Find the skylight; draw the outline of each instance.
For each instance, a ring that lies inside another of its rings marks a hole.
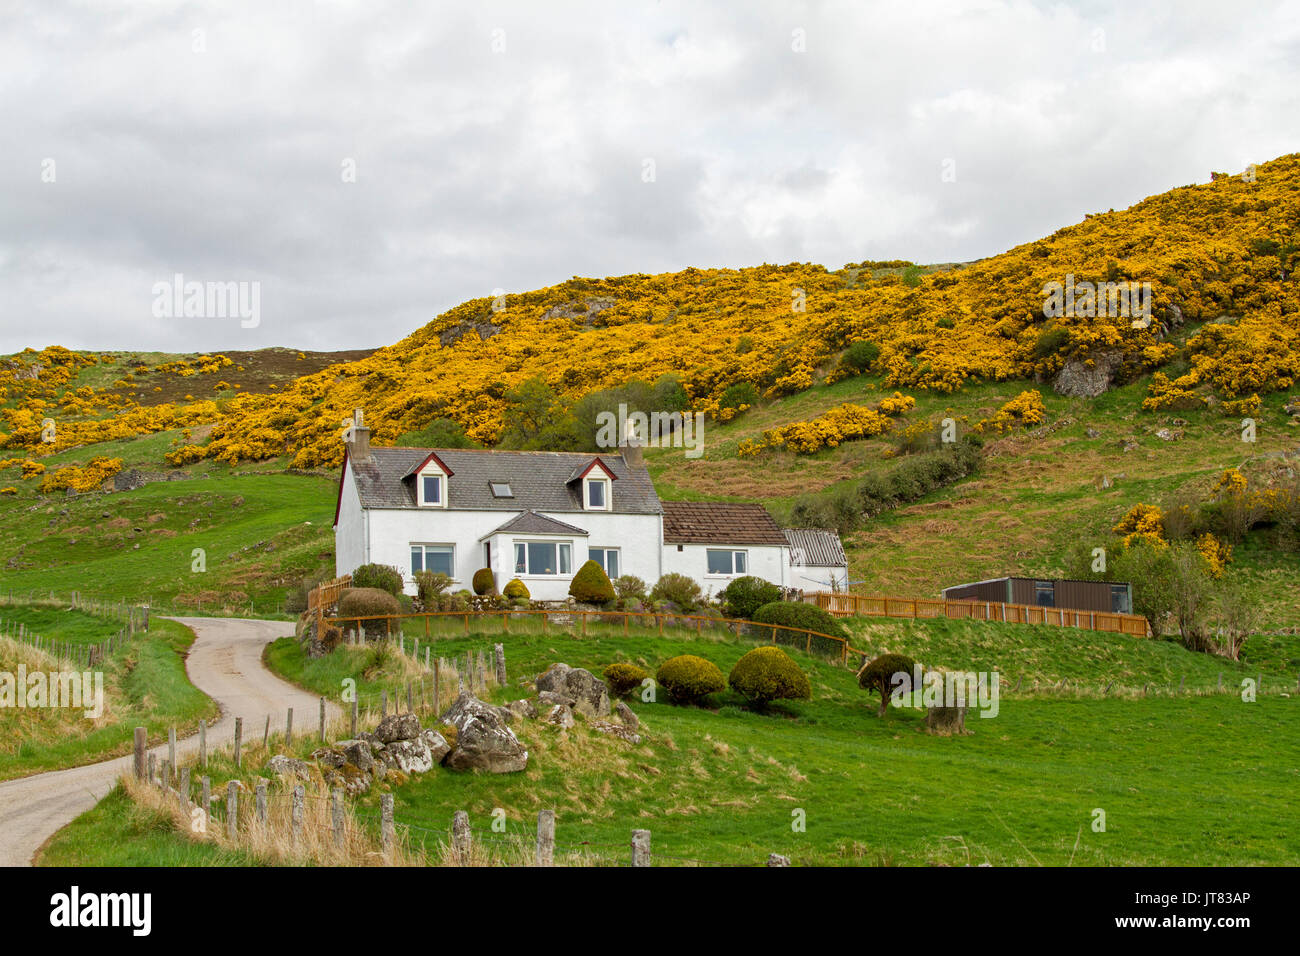
[[[490,481],[489,484],[492,495],[497,498],[510,498],[514,496],[509,482],[503,481]]]

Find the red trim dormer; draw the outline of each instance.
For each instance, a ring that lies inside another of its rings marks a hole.
[[[436,463],[438,466],[447,477],[453,476],[454,472],[437,456],[436,452],[430,452],[428,456],[403,476],[404,480],[420,473],[431,461]]]
[[[616,480],[619,478],[613,472],[599,457],[595,457],[583,470],[570,479],[570,482],[582,480],[589,474],[592,469],[598,466],[607,476],[611,480]]]

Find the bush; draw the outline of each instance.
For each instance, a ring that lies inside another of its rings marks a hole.
[[[725,616],[749,619],[761,606],[781,601],[781,591],[779,587],[761,578],[754,576],[745,576],[733,579],[721,593]]]
[[[912,658],[898,654],[884,654],[867,663],[858,674],[859,686],[871,692],[878,692],[881,697],[879,713],[882,717],[886,712],[890,695],[893,690],[901,685],[895,681],[894,675],[902,673],[907,675],[907,687],[914,690],[920,688],[912,688],[913,678],[916,665]]]
[[[618,597],[624,601],[644,601],[647,595],[646,590],[646,583],[638,577],[631,575],[623,575],[612,582]]]
[[[581,566],[570,583],[569,593],[578,603],[604,605],[613,601],[615,597],[614,588],[602,567],[595,560],[589,560]]]
[[[612,695],[617,698],[625,698],[641,687],[644,680],[649,676],[648,672],[638,666],[625,662],[616,662],[606,667],[603,673],[603,677],[607,684]]]
[[[415,573],[414,577],[420,602],[425,610],[430,610],[441,603],[441,598],[453,582],[452,578],[444,573],[424,570]]]
[[[771,701],[779,699],[811,699],[811,685],[808,677],[790,657],[777,647],[759,647],[745,654],[734,666],[727,680],[731,688],[761,708]]]
[[[876,343],[869,341],[857,341],[852,344],[840,358],[839,364],[846,372],[856,375],[868,371],[878,360],[880,353],[880,348]]]
[[[660,578],[653,588],[650,596],[655,602],[666,601],[671,602],[688,613],[698,608],[703,602],[703,595],[699,585],[692,577],[678,573],[669,573]]]
[[[383,615],[396,615],[401,613],[401,606],[397,597],[382,588],[353,588],[343,591],[339,600],[338,617],[342,619]],[[384,620],[358,622],[367,635],[371,636],[387,634],[389,629]],[[349,622],[343,619],[342,625],[349,628]]]
[[[758,390],[752,383],[746,381],[732,384],[719,396],[718,405],[719,410],[732,410],[736,412],[742,411],[747,407],[751,407],[757,404],[760,396]]]
[[[725,687],[725,682],[721,671],[711,662],[693,655],[681,655],[670,659],[661,664],[656,674],[656,682],[664,688],[674,703],[697,703],[710,694],[720,691]]]
[[[472,580],[472,585],[475,594],[481,596],[487,595],[495,592],[495,579],[493,573],[490,568],[482,568],[474,573]]]
[[[530,592],[520,579],[516,578],[510,580],[503,589],[503,595],[512,600],[528,600],[530,597]]]
[[[774,624],[803,629],[846,639],[848,635],[843,625],[827,611],[812,604],[799,602],[777,601],[759,607],[751,619],[757,623]]]
[[[404,585],[403,575],[396,567],[372,563],[360,566],[352,572],[352,587],[356,589],[378,588],[395,596],[403,591]]]

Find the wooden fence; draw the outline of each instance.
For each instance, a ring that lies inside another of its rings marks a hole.
[[[307,607],[303,614],[316,617],[317,633],[322,629],[325,609],[334,605],[338,600],[343,590],[350,588],[352,579],[349,573],[327,582],[322,582],[308,592],[307,599]]]
[[[421,622],[425,638],[431,637],[431,622],[451,621],[461,623],[465,635],[471,634],[471,619],[500,618],[502,633],[509,634],[511,620],[541,619],[543,635],[549,633],[552,626],[567,628],[576,618],[581,634],[586,635],[590,618],[598,624],[621,625],[625,636],[632,626],[656,629],[662,637],[665,626],[691,628],[699,635],[706,628],[721,628],[733,633],[767,636],[773,644],[783,643],[792,646],[800,646],[808,653],[828,653],[846,664],[852,654],[866,661],[871,655],[850,646],[844,638],[812,630],[783,625],[700,615],[683,615],[644,611],[600,611],[577,609],[516,609],[426,612],[410,614],[320,618],[324,625],[376,633],[381,629],[385,638],[404,632],[405,622]],[[323,631],[317,630],[318,640]]]
[[[1145,618],[1139,615],[980,601],[957,601],[938,599],[897,598],[878,596],[873,597],[842,593],[818,592],[806,596],[806,600],[836,616],[849,616],[853,615],[919,619],[948,618],[1026,624],[1044,624],[1120,633],[1140,637],[1149,636],[1149,627]]]

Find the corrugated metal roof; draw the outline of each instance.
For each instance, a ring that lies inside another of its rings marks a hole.
[[[713,502],[663,502],[665,543],[738,544],[787,546],[786,538],[765,508],[758,504]]]
[[[847,559],[840,539],[836,531],[819,529],[784,529],[783,533],[791,549],[791,562],[793,566],[800,567],[818,566],[823,567],[847,567]]]
[[[618,480],[611,483],[612,510],[616,513],[657,514],[663,510],[646,468],[629,466],[621,455],[595,455],[584,453],[371,447],[371,458],[361,463],[348,458],[364,509],[417,509],[414,481],[402,478],[433,452],[454,474],[447,482],[447,507],[452,510],[538,511],[556,513],[583,513],[580,484],[568,482],[571,476],[597,458]],[[513,497],[496,498],[488,485],[492,481],[509,481]]]

